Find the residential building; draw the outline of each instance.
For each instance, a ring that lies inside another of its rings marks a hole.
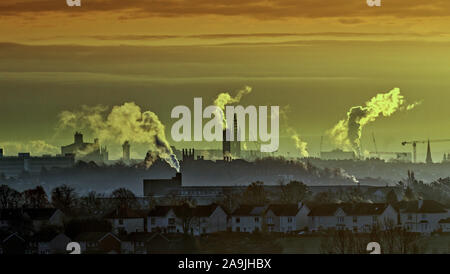
[[[369,203],[360,203],[356,204],[344,203],[338,204],[324,204],[313,207],[308,215],[309,217],[309,230],[314,231],[331,229],[340,230],[350,230],[356,233],[359,232],[367,232],[371,231],[373,227],[377,226],[381,229],[385,229],[388,226],[394,226],[398,224],[398,213],[391,205],[379,203],[375,204]]]
[[[125,233],[140,232],[144,232],[145,230],[146,212],[135,210],[128,208],[118,208],[110,212],[104,217],[111,223],[114,233],[119,234]]]
[[[418,200],[416,201],[403,201],[394,205],[400,213],[400,221],[404,228],[408,229],[409,231],[423,233],[428,234],[435,231],[440,228],[439,220],[445,219],[449,217],[449,210],[443,205],[435,201],[431,200]]]
[[[79,242],[81,249],[81,253],[91,253],[112,254],[120,254],[122,250],[121,245],[121,239],[116,235],[110,232],[84,232],[79,235],[75,238],[75,242]]]
[[[265,212],[267,208],[266,206],[242,205],[234,211],[231,215],[231,228],[233,232],[253,232],[262,231],[263,227]]]

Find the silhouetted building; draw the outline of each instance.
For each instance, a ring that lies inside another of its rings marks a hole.
[[[426,163],[428,164],[432,164],[433,162],[431,154],[430,141],[428,140],[427,150]]]
[[[99,140],[94,138],[94,143],[87,143],[83,141],[83,136],[80,132],[76,132],[74,136],[74,143],[66,146],[61,146],[61,151],[62,155],[73,154],[77,160],[89,161],[100,162],[104,162],[108,161],[108,152],[106,147],[100,147]]]
[[[0,174],[2,173],[8,177],[16,177],[25,172],[32,174],[39,174],[45,169],[49,170],[55,168],[66,168],[74,166],[74,155],[70,154],[63,156],[57,155],[59,156],[42,155],[44,156],[31,156],[30,153],[20,153],[16,156],[6,156],[0,157]]]
[[[3,156],[3,150],[4,149],[0,148],[0,158],[4,157]]]
[[[356,156],[354,152],[352,151],[345,151],[338,149],[333,150],[328,152],[321,152],[320,155],[321,159],[326,160],[352,160],[356,159]]]

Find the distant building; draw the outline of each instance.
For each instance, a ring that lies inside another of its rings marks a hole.
[[[61,151],[62,155],[71,154],[75,155],[75,159],[90,162],[88,161],[100,162],[107,162],[109,157],[108,152],[106,147],[101,147],[98,139],[94,139],[94,143],[87,143],[83,141],[83,136],[80,132],[76,132],[74,136],[74,143],[66,146],[61,146]]]
[[[20,153],[16,156],[0,156],[0,174],[3,174],[7,177],[16,177],[20,175],[25,172],[32,174],[38,174],[45,170],[50,170],[56,168],[68,168],[73,166],[75,161],[73,156],[75,155],[69,154],[62,156],[52,156],[48,155],[38,156],[31,156],[30,153]]]
[[[356,156],[354,152],[352,151],[345,151],[338,149],[327,152],[321,152],[320,155],[321,159],[324,160],[355,160],[356,158]]]

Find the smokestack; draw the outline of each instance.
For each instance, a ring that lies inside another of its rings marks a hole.
[[[122,146],[123,150],[123,161],[125,162],[129,162],[130,160],[130,146],[129,141],[125,141]]]
[[[433,162],[431,154],[430,143],[429,139],[428,142],[427,150],[426,163],[428,164],[432,164]]]
[[[83,142],[83,134],[79,133],[81,132],[76,132],[74,136],[74,143],[77,144],[82,144]]]

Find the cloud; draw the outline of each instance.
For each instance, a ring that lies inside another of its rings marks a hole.
[[[66,5],[65,1],[43,0],[10,0],[5,3],[0,4],[0,15],[7,16],[19,15],[23,13],[56,12],[61,12],[81,15],[93,12],[124,12],[121,18],[127,18],[126,14],[133,13],[134,17],[169,17],[211,15],[232,16],[244,16],[262,19],[269,19],[291,17],[315,18],[332,17],[377,17],[381,16],[412,17],[450,16],[450,0],[437,0],[430,3],[422,0],[394,1],[383,1],[382,8],[371,8],[366,5],[366,1],[360,0],[339,0],[329,1],[305,0],[275,0],[271,1],[249,0],[244,1],[238,0],[151,0],[129,0],[125,1],[109,0],[82,0],[82,7],[71,8]],[[344,23],[353,23],[344,19]]]

